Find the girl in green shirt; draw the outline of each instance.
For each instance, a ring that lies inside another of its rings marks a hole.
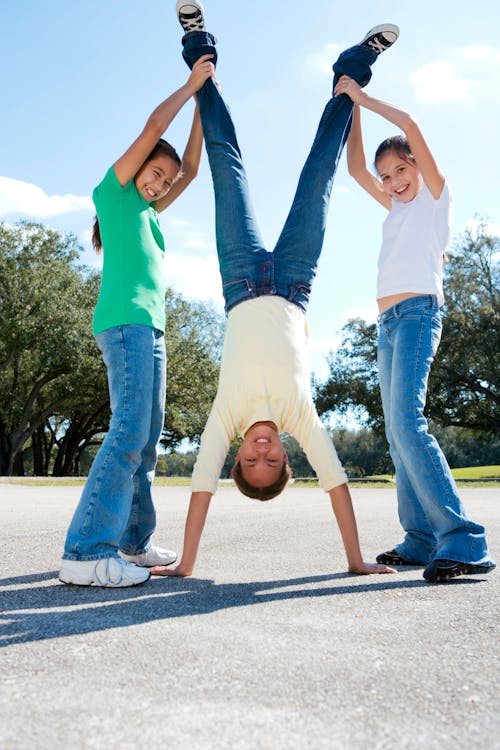
[[[163,426],[166,382],[164,283],[163,273],[164,243],[157,215],[178,197],[197,174],[203,141],[200,117],[196,107],[191,131],[182,161],[172,147],[161,137],[179,111],[212,74],[211,55],[206,53],[195,65],[186,83],[158,106],[149,117],[142,132],[125,153],[111,166],[92,194],[97,214],[93,237],[96,248],[103,251],[103,268],[101,288],[94,316],[93,331],[107,368],[112,417],[109,430],[95,459],[80,501],[68,530],[59,578],[63,583],[117,587],[137,585],[150,577],[149,566],[174,562],[177,554],[151,545],[151,539],[157,521],[151,491],[157,457],[157,447]]]

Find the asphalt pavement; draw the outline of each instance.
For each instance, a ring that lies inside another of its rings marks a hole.
[[[7,750],[132,750],[145,748],[196,750],[494,750],[500,748],[499,632],[500,568],[489,575],[463,577],[446,584],[427,584],[420,568],[402,568],[397,575],[367,576],[347,575],[342,546],[327,496],[318,488],[289,488],[281,498],[263,504],[243,498],[233,487],[222,487],[213,499],[193,578],[157,578],[126,590],[64,586],[56,578],[66,530],[82,488],[0,483],[0,543],[2,568],[0,588],[0,749]],[[365,560],[400,540],[394,489],[352,489]],[[190,488],[155,488],[158,517],[157,543],[180,550]],[[500,563],[500,488],[466,488],[460,491],[471,518],[486,525],[492,556]]]

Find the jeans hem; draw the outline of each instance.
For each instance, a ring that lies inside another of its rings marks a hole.
[[[112,558],[119,559],[118,553],[114,552],[113,553],[79,556],[67,553],[62,554],[62,560],[77,561],[85,562],[92,561],[97,561],[103,559],[107,559]]]

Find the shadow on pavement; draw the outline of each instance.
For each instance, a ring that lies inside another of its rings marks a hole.
[[[5,646],[125,627],[158,620],[208,614],[221,610],[283,600],[379,592],[385,590],[412,589],[431,586],[428,582],[402,579],[392,576],[358,576],[345,573],[339,573],[278,580],[217,584],[208,579],[163,577],[153,577],[143,585],[127,588],[111,588],[66,586],[52,581],[58,574],[58,570],[36,574],[0,579],[0,646]],[[459,578],[438,586],[479,584],[483,579]],[[45,586],[33,586],[47,581],[51,582]]]

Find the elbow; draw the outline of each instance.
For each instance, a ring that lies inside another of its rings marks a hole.
[[[347,163],[348,173],[349,175],[354,178],[356,177],[356,170],[353,164],[350,164],[349,162]]]
[[[405,118],[401,124],[401,128],[405,134],[408,139],[411,139],[412,135],[419,132],[419,127],[416,121],[409,114],[405,114]]]
[[[154,134],[154,135],[158,141],[161,138],[165,130],[165,125],[161,118],[154,112],[153,112],[148,119],[144,130]]]
[[[183,162],[181,166],[181,171],[184,179],[187,183],[192,181],[198,176],[199,170],[199,163],[195,164],[191,162]]]

